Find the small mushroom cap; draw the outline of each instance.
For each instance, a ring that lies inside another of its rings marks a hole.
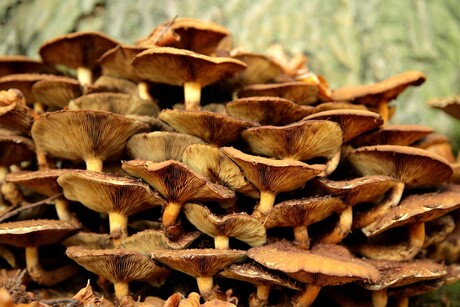
[[[160,131],[153,132],[136,134],[130,138],[126,146],[128,155],[133,159],[150,160],[148,161],[160,162],[168,160],[182,161],[182,156],[185,149],[192,144],[204,144],[204,141],[197,137],[191,135],[180,133]]]
[[[172,160],[156,163],[156,162],[140,160],[123,161],[122,168],[131,175],[142,179],[150,185],[169,201],[177,202],[183,204],[188,201],[196,200],[203,201],[229,201],[234,199],[235,195],[233,191],[220,185],[214,184],[202,176],[197,174],[184,164],[180,162]]]
[[[242,90],[238,92],[238,98],[252,97],[257,96],[264,96],[279,97],[290,100],[298,104],[303,105],[308,105],[313,104],[318,101],[319,97],[319,93],[318,86],[307,82],[299,81],[292,81],[290,82],[277,83],[267,84],[255,84],[246,86]]]
[[[240,137],[242,131],[247,128],[255,125],[254,123],[238,119],[228,116],[211,112],[203,111],[191,111],[169,110],[164,110],[160,113],[159,118],[167,123],[180,133],[193,135],[202,139],[206,142],[218,147],[237,141]]]
[[[187,233],[182,235],[181,237],[174,241],[171,241],[168,237],[163,231],[151,229],[149,229],[142,231],[138,232],[135,234],[121,240],[120,247],[140,253],[146,255],[154,250],[161,249],[185,249],[193,243],[201,234],[200,232],[196,231]]]
[[[3,56],[0,56],[0,77],[13,74],[31,73],[54,74],[58,72],[48,65],[43,63],[43,62],[32,59],[26,56],[18,55],[7,55]]]
[[[208,208],[197,204],[188,203],[184,205],[184,212],[188,220],[200,231],[212,237],[220,236],[233,237],[250,245],[251,246],[260,246],[266,242],[266,233],[265,228],[259,220],[252,216],[242,213],[235,213],[219,217],[211,213],[211,212]]]
[[[390,145],[378,145],[362,147],[349,152],[348,159],[352,166],[356,171],[362,175],[384,175],[394,177],[405,183],[408,188],[436,186],[446,181],[451,177],[453,170],[445,159],[439,156],[422,149],[404,146]]]
[[[87,232],[81,231],[77,233],[68,237],[61,242],[61,244],[67,247],[74,246],[79,246],[90,249],[108,249],[113,248],[113,241],[110,236],[110,234],[106,234]]]
[[[36,119],[32,127],[32,135],[38,150],[43,153],[56,157],[71,160],[84,160],[97,157],[103,160],[111,160],[119,158],[124,152],[126,142],[133,134],[145,131],[147,130],[147,126],[139,121],[133,120],[120,115],[101,111],[86,110],[72,111],[68,110],[49,113],[43,115]]]
[[[122,282],[127,282],[139,280],[143,281],[162,280],[169,275],[169,270],[165,268],[158,266],[147,257],[141,254],[125,249],[104,249],[94,250],[76,246],[67,247],[66,255],[72,259],[87,270],[99,275],[103,276],[113,283]]]
[[[36,158],[35,151],[35,147],[32,141],[25,137],[13,135],[0,135],[0,166],[8,166],[19,163],[23,161],[32,160]]]
[[[47,63],[58,65],[64,65],[71,68],[85,67],[92,69],[99,65],[98,60],[100,56],[110,49],[114,48],[117,44],[117,42],[101,33],[95,32],[76,32],[53,38],[41,45],[39,51],[41,58]]]
[[[58,220],[45,220],[41,219],[39,220],[29,220],[10,222],[0,224],[0,243],[11,245],[18,247],[31,247],[54,244],[59,242],[63,239],[77,232],[82,227],[78,223]]]
[[[199,144],[194,144],[188,146],[184,151],[182,157],[183,162],[195,171],[213,182],[227,187],[232,190],[237,191],[247,196],[254,198],[259,198],[259,192],[255,189],[253,185],[248,182],[240,168],[227,156],[217,148],[211,146]]]
[[[211,84],[229,75],[233,74],[246,68],[246,64],[235,59],[224,57],[212,57],[197,53],[187,50],[168,47],[153,47],[140,53],[132,60],[132,64],[138,76],[144,80],[157,83],[163,83],[172,85],[181,86],[187,82],[196,82],[204,86]]]
[[[378,114],[370,111],[351,109],[341,109],[337,110],[327,111],[312,114],[304,118],[303,120],[328,120],[336,122],[341,126],[343,133],[343,143],[346,143],[363,133],[377,128],[383,124],[383,118]]]
[[[26,104],[25,98],[22,92],[16,89],[10,89],[6,91],[1,89],[0,93],[0,126],[8,129],[17,130],[18,133],[24,133],[29,134],[32,124],[32,120],[29,108]]]
[[[449,184],[442,186],[435,192],[409,195],[401,200],[398,206],[393,207],[388,212],[373,223],[363,228],[362,230],[368,237],[377,235],[388,229],[416,222],[426,222],[437,218],[460,207],[460,186],[458,185]]]
[[[151,258],[164,264],[174,270],[182,272],[193,277],[206,277],[215,276],[218,272],[232,263],[241,261],[246,258],[246,252],[241,250],[229,250],[207,249],[188,249],[184,250],[157,250],[150,253]]]
[[[364,146],[377,145],[395,145],[406,146],[410,145],[419,140],[425,136],[433,132],[433,129],[429,127],[420,125],[385,125],[375,130],[371,131],[354,138],[350,144],[355,148]]]
[[[338,197],[348,204],[352,206],[359,203],[373,201],[395,186],[399,181],[392,177],[380,175],[374,175],[370,176],[367,176],[355,178],[350,180],[334,181],[327,178],[315,178],[310,183],[312,186]]]
[[[429,106],[440,109],[451,116],[457,119],[460,119],[460,95],[455,96],[435,98],[431,99],[427,102]]]
[[[164,205],[164,200],[146,184],[132,178],[97,172],[75,170],[77,171],[68,172],[62,175],[58,179],[58,183],[63,189],[64,195],[67,199],[81,202],[84,205],[92,210],[103,213],[117,212],[129,215],[146,210],[155,206]]]
[[[247,65],[247,69],[239,73],[235,76],[236,82],[241,85],[260,84],[272,82],[275,82],[277,76],[281,75],[283,72],[283,67],[273,59],[266,55],[246,52],[240,52],[242,51],[232,54],[232,57],[241,61]]]
[[[263,126],[250,128],[243,131],[242,134],[243,139],[249,144],[249,150],[254,153],[276,158],[279,159],[289,159],[301,161],[306,161],[318,157],[324,157],[329,159],[339,152],[342,144],[342,131],[340,127],[337,123],[325,120],[312,120],[292,124],[280,127],[272,126]]]
[[[255,285],[273,285],[282,286],[291,289],[298,290],[302,289],[298,285],[291,280],[287,278],[269,271],[265,268],[261,266],[254,263],[245,263],[241,264],[232,264],[219,273],[218,276],[237,280],[241,281],[248,282]]]
[[[429,260],[394,261],[366,259],[364,261],[370,264],[379,270],[381,277],[379,280],[366,284],[363,283],[360,285],[369,290],[379,290],[387,288],[392,288],[399,287],[415,283],[421,281],[441,278],[447,274],[446,265]]]
[[[226,104],[226,110],[230,116],[244,120],[258,123],[261,125],[268,125],[283,126],[295,122],[312,113],[313,108],[309,106],[302,106],[284,98],[276,97],[263,96],[261,97],[250,97],[237,99]]]
[[[31,104],[37,101],[37,96],[36,98],[32,89],[34,84],[40,81],[45,80],[51,80],[57,77],[53,75],[30,73],[32,74],[18,74],[8,75],[0,78],[0,90],[6,90],[14,88],[18,90],[22,93],[25,98],[27,103]]]
[[[338,198],[326,196],[324,197],[314,197],[298,199],[295,199],[284,201],[275,205],[265,220],[264,225],[267,229],[275,227],[289,227],[306,226],[321,221],[336,212],[342,211],[348,206]]]
[[[330,111],[342,109],[348,109],[363,110],[367,110],[369,109],[365,106],[360,104],[354,104],[349,102],[343,101],[334,101],[330,102],[324,102],[315,106],[315,107],[311,109],[311,113],[310,114],[322,112],[326,111]]]
[[[107,51],[100,57],[98,61],[102,69],[103,74],[115,77],[131,80],[135,82],[140,82],[140,80],[131,64],[132,59],[138,54],[146,50],[146,47],[136,46],[132,46],[120,44],[111,49]]]
[[[151,101],[142,99],[138,96],[121,93],[113,93],[104,92],[100,93],[94,93],[78,97],[69,102],[69,110],[96,110],[110,112],[123,115],[140,115],[157,116],[160,111],[158,105],[157,105]]]
[[[310,165],[297,161],[277,160],[256,156],[246,154],[232,147],[223,147],[221,150],[228,156],[242,169],[245,174],[247,179],[260,191],[269,191],[275,193],[286,192],[294,190],[304,185],[308,181],[324,171],[324,166]]]
[[[297,248],[285,241],[281,241],[276,243],[249,249],[247,253],[248,257],[270,269],[278,270],[301,282],[320,286],[335,285],[339,285],[358,280],[362,280],[366,282],[373,281],[377,281],[380,277],[380,273],[376,268],[360,259],[355,257],[345,248],[339,245],[327,244],[317,244],[310,250],[301,249]]]
[[[32,94],[36,97],[37,101],[46,105],[50,106],[54,106],[59,108],[63,108],[67,106],[71,100],[77,98],[83,94],[84,90],[81,84],[78,80],[72,78],[66,77],[57,76],[53,78],[48,78],[35,82],[32,87]]]
[[[26,171],[22,171],[9,173],[5,178],[6,182],[10,182],[24,186],[33,191],[40,194],[50,197],[60,193],[62,193],[62,189],[57,182],[57,178],[61,175],[70,171],[67,169],[48,169],[50,170]]]
[[[407,71],[376,83],[368,85],[346,86],[336,89],[332,93],[332,97],[334,101],[351,101],[370,106],[374,106],[378,104],[379,101],[390,101],[394,99],[409,86],[414,85],[414,86],[422,84],[426,80],[426,76],[421,71]]]

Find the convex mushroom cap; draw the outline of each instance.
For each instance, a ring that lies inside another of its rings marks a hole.
[[[386,125],[382,126],[377,129],[361,135],[353,139],[350,144],[355,148],[364,146],[377,145],[391,145],[408,146],[421,139],[434,131],[430,127],[419,125]]]
[[[290,100],[300,105],[310,105],[316,103],[319,98],[319,91],[317,85],[301,81],[293,81],[289,82],[266,84],[258,84],[248,85],[238,92],[238,98],[241,98],[257,96],[264,96],[279,97]]]
[[[0,91],[0,125],[8,129],[16,130],[20,133],[29,134],[32,124],[32,118],[30,113],[30,109],[27,107],[25,98],[23,93],[16,89],[9,89]]]

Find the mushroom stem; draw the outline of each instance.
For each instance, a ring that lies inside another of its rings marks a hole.
[[[394,306],[399,307],[408,307],[409,305],[409,297],[400,297],[396,298],[396,305]]]
[[[69,201],[63,197],[60,197],[55,200],[55,204],[56,212],[58,216],[59,219],[65,221],[70,221],[74,220],[74,218],[69,209]]]
[[[266,302],[268,301],[271,289],[271,286],[267,284],[259,284],[257,287],[257,299],[261,301]]]
[[[311,284],[307,284],[305,290],[295,297],[292,302],[293,306],[297,307],[301,307],[308,306],[312,305],[318,295],[321,288],[320,286],[313,285]]]
[[[202,296],[206,299],[206,297],[210,297],[213,291],[213,277],[206,277],[202,276],[204,277],[198,277],[196,278],[199,291]]]
[[[387,124],[389,119],[389,109],[388,102],[384,100],[382,100],[378,102],[378,112],[382,117],[384,124]]]
[[[308,249],[309,249],[310,243],[310,241],[307,227],[305,226],[298,226],[293,228],[295,241],[297,243],[299,248]]]
[[[129,284],[126,282],[118,281],[114,283],[114,289],[115,295],[118,301],[121,302],[123,298],[129,295]]]
[[[153,99],[149,92],[149,86],[147,82],[140,82],[137,84],[138,94],[141,99],[148,100],[153,100]]]
[[[425,224],[422,222],[417,222],[409,225],[409,237],[410,245],[417,248],[421,249],[424,243],[425,235]]]
[[[39,170],[48,170],[50,167],[48,163],[46,155],[42,152],[38,150],[36,152],[37,161]]]
[[[103,161],[99,158],[94,157],[92,158],[85,159],[86,167],[87,170],[98,172],[102,172],[103,168]]]
[[[383,216],[390,208],[395,206],[399,204],[401,198],[404,190],[405,184],[402,182],[398,182],[391,190],[390,194],[381,202],[370,209],[358,214],[355,218],[353,222],[353,228],[357,229],[365,227],[371,224],[376,221],[379,216]]]
[[[387,290],[385,287],[384,289],[372,291],[372,297],[373,307],[385,307],[387,306],[388,298]]]
[[[92,72],[89,68],[83,67],[78,67],[77,70],[77,78],[83,87],[84,86],[92,84]]]
[[[341,156],[341,152],[339,149],[334,156],[326,163],[326,166],[323,172],[322,172],[317,176],[322,177],[326,177],[330,175],[337,167],[340,161]]]
[[[341,242],[350,232],[353,219],[352,207],[348,206],[347,208],[343,210],[340,214],[339,219],[335,227],[332,232],[322,237],[320,240],[321,243],[326,243],[335,244]]]
[[[274,204],[276,195],[275,194],[268,191],[260,191],[260,198],[258,206],[254,209],[254,211],[252,215],[258,219],[262,222],[264,222],[266,218],[272,209]]]
[[[34,102],[33,104],[33,108],[36,113],[39,114],[43,113],[45,112],[43,104],[39,102]]]
[[[200,83],[196,82],[185,82],[183,87],[184,87],[185,109],[188,110],[200,110],[201,93],[201,89],[202,87]]]
[[[25,251],[26,255],[26,264],[27,270],[32,280],[42,285],[51,286],[61,282],[69,278],[79,272],[78,267],[73,265],[68,265],[55,269],[51,271],[47,271],[42,268],[39,262],[39,254],[38,247],[26,247]]]
[[[229,237],[220,235],[221,236],[218,236],[214,237],[215,248],[218,249],[229,249]]]
[[[0,245],[0,257],[4,259],[11,267],[11,268],[15,268],[16,266],[16,259],[14,254],[8,249],[3,245]]]
[[[3,182],[4,180],[4,179],[9,172],[9,168],[5,166],[0,166],[0,182]]]
[[[182,208],[182,204],[181,203],[173,202],[168,202],[165,207],[163,212],[162,219],[162,223],[165,229],[175,224],[178,216]]]
[[[117,212],[111,212],[107,215],[109,215],[110,231],[110,236],[111,236],[114,247],[118,247],[120,244],[121,239],[127,237],[127,230],[128,220],[127,216],[121,213]]]
[[[3,195],[4,199],[8,201],[12,205],[14,206],[18,204],[23,200],[23,196],[21,192],[15,184],[11,182],[3,182],[0,189],[2,195]]]

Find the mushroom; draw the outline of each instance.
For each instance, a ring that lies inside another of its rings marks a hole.
[[[165,230],[170,234],[170,227],[176,225],[176,220],[184,204],[189,201],[218,201],[225,202],[234,201],[235,195],[233,191],[220,185],[215,184],[193,171],[183,163],[172,160],[157,163],[149,161],[139,160],[123,161],[122,168],[131,175],[143,179],[163,196],[167,202],[164,208],[162,219],[162,224]]]
[[[330,121],[322,120],[312,120],[295,123],[281,127],[269,126],[265,126],[255,127],[247,129],[242,132],[242,137],[249,146],[249,150],[253,153],[284,160],[293,160],[305,162],[319,157],[327,159],[324,172],[318,176],[326,176],[332,173],[338,165],[340,158],[340,150],[342,143],[342,130],[338,124]]]
[[[310,306],[316,298],[320,290],[324,286],[335,286],[359,280],[366,282],[375,281],[379,280],[380,274],[376,268],[360,259],[356,258],[345,248],[339,245],[327,244],[317,244],[311,250],[299,249],[284,240],[268,245],[250,248],[247,252],[248,257],[270,269],[277,270],[283,272],[292,278],[306,284],[305,288],[291,301],[294,306]]]
[[[179,271],[196,278],[200,294],[207,300],[213,299],[215,295],[213,288],[213,277],[217,275],[217,273],[234,262],[238,262],[244,260],[246,257],[246,251],[237,250],[203,249],[187,249],[185,250],[155,250],[150,253],[151,258],[169,267],[174,270]]]
[[[203,144],[204,142],[199,138],[191,135],[180,133],[160,131],[154,131],[156,132],[144,133],[140,133],[133,136],[129,139],[126,146],[128,155],[133,159],[150,160],[148,161],[160,162],[170,160],[182,161],[182,157],[183,153],[187,147],[192,144]]]
[[[62,109],[66,107],[72,99],[74,99],[90,91],[90,86],[82,86],[78,80],[68,77],[60,76],[56,76],[52,78],[48,78],[35,82],[32,87],[32,92],[35,97],[37,101],[45,105],[55,107]]]
[[[103,161],[116,159],[120,157],[124,151],[125,145],[130,136],[136,133],[142,132],[147,130],[147,126],[135,120],[130,119],[123,116],[102,111],[84,110],[75,111],[66,110],[56,112],[48,113],[36,119],[32,127],[32,137],[40,154],[49,155],[60,158],[71,160],[84,160],[88,170],[98,171],[102,171],[102,167]]]
[[[334,213],[339,213],[343,212],[347,209],[347,205],[337,198],[326,196],[324,197],[314,197],[298,199],[292,199],[276,204],[264,220],[264,225],[266,229],[277,227],[292,227],[294,234],[294,244],[301,248],[306,249],[310,248],[310,240],[307,227],[312,224],[320,221],[328,217]],[[339,243],[348,232],[351,226],[351,221],[343,221],[337,225],[337,229],[342,227],[342,237],[335,233],[333,243]],[[332,240],[331,236],[328,240]]]
[[[282,192],[292,191],[302,186],[308,181],[324,171],[324,166],[310,165],[297,161],[277,160],[246,154],[232,147],[223,147],[221,150],[240,167],[245,174],[246,178],[260,191],[260,198],[258,206],[254,210],[252,215],[263,221],[270,212],[275,202],[276,195]]]
[[[70,200],[78,201],[90,209],[102,213],[107,213],[109,217],[110,229],[110,233],[115,247],[119,246],[121,239],[127,236],[127,229],[128,217],[133,214],[144,211],[150,208],[164,204],[164,200],[155,192],[151,190],[149,186],[134,179],[110,174],[87,171],[81,171],[77,170],[62,174],[58,179],[58,183],[62,187],[65,197]]]
[[[180,133],[190,134],[199,137],[211,145],[218,147],[234,142],[238,140],[242,131],[247,128],[255,125],[254,123],[238,119],[228,116],[211,112],[203,111],[191,111],[169,110],[164,110],[160,113],[159,118],[167,123]]]
[[[129,296],[129,282],[138,280],[143,281],[147,281],[157,285],[161,285],[169,275],[169,270],[159,266],[152,262],[148,257],[133,251],[122,249],[101,249],[99,250],[87,249],[77,246],[67,247],[66,255],[72,259],[87,270],[104,277],[114,284],[115,295],[120,303],[124,297]]]
[[[250,97],[237,99],[227,103],[225,108],[230,116],[244,120],[258,123],[261,125],[270,125],[281,126],[293,123],[311,114],[314,109],[310,106],[303,106],[286,99],[278,97]]]
[[[229,249],[229,238],[233,237],[236,239],[244,242],[251,246],[259,246],[265,244],[266,240],[266,234],[264,225],[255,218],[244,213],[234,213],[219,217],[211,213],[211,211],[206,207],[191,203],[184,204],[184,212],[186,217],[198,230],[214,238],[215,249]]]
[[[242,264],[232,264],[219,273],[217,277],[222,277],[236,280],[251,283],[257,287],[257,292],[250,295],[248,304],[252,307],[261,306],[267,306],[268,304],[270,292],[273,286],[281,286],[290,289],[300,291],[301,289],[298,285],[291,280],[278,274],[269,271],[263,267],[254,263],[244,263]]]
[[[54,68],[40,61],[21,55],[4,55],[0,57],[0,77],[13,74],[33,73],[48,74],[56,74],[57,72]]]
[[[27,107],[24,95],[18,90],[14,89],[10,89],[6,91],[0,91],[0,125],[4,127],[9,129],[16,130],[21,133],[29,134],[32,124],[32,118],[30,113],[30,109]]]
[[[45,63],[57,65],[62,65],[76,70],[78,79],[82,85],[87,85],[93,83],[93,70],[99,66],[98,60],[100,56],[110,49],[116,46],[117,42],[106,36],[100,33],[87,31],[89,32],[76,32],[59,36],[47,41],[40,46],[39,51],[41,57]]]
[[[290,82],[268,84],[255,84],[246,86],[238,92],[238,98],[242,98],[258,96],[264,96],[279,97],[290,100],[301,105],[310,105],[316,103],[319,98],[319,91],[317,85],[302,81],[292,81]]]
[[[421,84],[426,80],[426,76],[422,72],[416,71],[406,71],[379,82],[368,85],[346,86],[333,90],[332,97],[334,101],[349,101],[377,108],[385,123],[388,122],[389,117],[388,110],[388,103],[394,99],[408,87],[412,85],[417,86]]]
[[[234,78],[236,83],[241,86],[244,86],[254,84],[260,84],[272,82],[275,82],[276,78],[283,73],[283,69],[280,64],[266,55],[248,52],[237,51],[236,53],[231,54],[232,57],[245,63],[247,67],[244,71],[237,73]]]
[[[434,107],[435,108],[440,109],[451,116],[457,119],[460,119],[460,95],[455,95],[457,96],[443,97],[433,98],[431,99],[427,102],[430,107]]]
[[[25,248],[25,259],[28,273],[35,282],[49,286],[54,285],[67,279],[77,273],[76,267],[72,265],[67,265],[47,272],[39,263],[39,246],[55,244],[59,242],[66,237],[78,231],[81,226],[73,222],[54,220],[24,220],[26,221],[9,222],[0,224],[0,243]]]

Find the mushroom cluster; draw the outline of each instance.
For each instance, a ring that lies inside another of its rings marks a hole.
[[[374,84],[330,89],[325,78],[310,72],[302,55],[289,59],[282,51],[269,55],[250,53],[234,47],[228,30],[211,22],[177,17],[157,26],[150,35],[129,46],[96,32],[76,32],[45,42],[40,48],[41,62],[18,56],[0,57],[0,251],[2,299],[9,305],[54,306],[278,306],[340,305],[367,306],[408,305],[408,298],[456,281],[460,254],[460,188],[458,171],[449,141],[423,125],[393,125],[388,122],[396,110],[389,103],[408,87],[423,84],[426,75],[417,71],[407,71]]]

